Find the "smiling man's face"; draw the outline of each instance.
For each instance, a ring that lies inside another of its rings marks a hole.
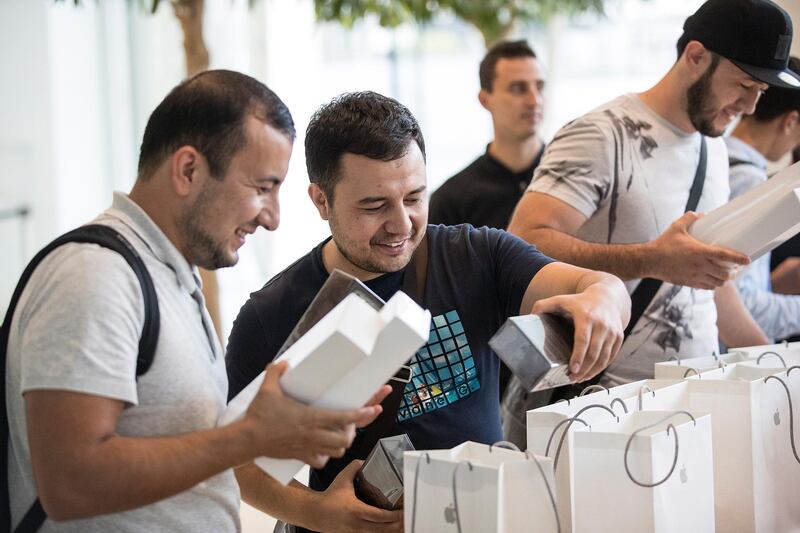
[[[425,233],[427,223],[428,207],[426,189],[426,172],[424,158],[416,142],[411,140],[404,156],[392,161],[383,161],[349,153],[342,155],[338,168],[339,178],[334,187],[332,202],[314,183],[310,187],[309,193],[324,220],[328,220],[332,235],[325,258],[328,269],[340,268],[362,279],[369,279],[384,273],[399,271],[406,266]]]
[[[279,190],[287,174],[289,160],[292,150],[292,140],[280,131],[251,116],[245,121],[245,131],[248,139],[246,146],[233,156],[224,177],[218,179],[210,176],[206,164],[197,170],[202,174],[203,185],[193,200],[187,204],[177,218],[177,224],[183,240],[187,259],[192,264],[211,270],[235,265],[238,260],[238,250],[244,243],[246,237],[260,227],[273,231],[278,228],[280,216]]]
[[[719,58],[719,63],[709,67],[706,71],[688,90],[687,97],[689,117],[694,127],[704,135],[714,137],[722,135],[730,123],[742,114],[752,114],[760,96],[768,88],[767,84],[754,79],[725,58]]]

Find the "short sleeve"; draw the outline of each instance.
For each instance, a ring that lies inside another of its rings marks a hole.
[[[275,355],[265,356],[270,350],[265,330],[262,326],[255,306],[251,297],[242,307],[234,322],[229,336],[226,354],[226,362],[229,385],[228,400],[233,398],[264,370],[265,360],[269,360]]]
[[[608,194],[614,179],[612,174],[614,145],[610,143],[600,127],[588,118],[582,118],[564,126],[556,135],[548,146],[536,171],[528,191],[542,193],[556,198],[572,206],[589,219]]]
[[[533,245],[510,233],[500,230],[488,230],[490,239],[494,241],[495,271],[495,284],[502,311],[505,317],[518,315],[523,297],[531,281],[543,267],[556,261],[541,252]]]
[[[139,342],[144,320],[143,296],[137,278],[123,256],[94,244],[67,244],[50,253],[38,267],[28,284],[16,314],[16,345],[20,351],[22,392],[45,389],[73,391],[120,400],[132,404],[138,402],[135,376]]]

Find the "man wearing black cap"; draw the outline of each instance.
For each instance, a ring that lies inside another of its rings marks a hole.
[[[790,18],[781,8],[766,0],[709,0],[687,19],[678,46],[678,60],[655,86],[644,93],[623,95],[563,127],[550,144],[528,190],[518,206],[509,228],[552,257],[581,266],[610,272],[626,280],[640,318],[632,317],[629,334],[616,360],[604,375],[604,382],[613,384],[653,376],[653,364],[675,354],[691,356],[707,355],[717,348],[717,333],[728,346],[761,344],[766,338],[744,308],[730,281],[736,273],[735,265],[749,264],[749,258],[738,252],[701,243],[690,237],[686,230],[699,217],[692,211],[707,212],[728,201],[727,153],[720,135],[737,116],[752,113],[760,94],[770,86],[799,87],[800,80],[786,68],[793,31]],[[636,292],[642,278],[652,278]]]

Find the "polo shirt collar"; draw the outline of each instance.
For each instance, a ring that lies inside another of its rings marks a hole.
[[[190,265],[174,245],[143,209],[122,192],[113,192],[113,204],[107,213],[117,218],[137,234],[158,260],[165,264],[175,273],[178,283],[190,294],[201,288],[201,281],[197,267]]]
[[[501,162],[492,156],[489,150],[491,143],[486,145],[484,157],[487,162],[494,167],[496,172],[491,174],[504,180],[526,178],[530,179],[532,176],[535,169],[539,164],[545,147],[544,142],[529,167],[518,173],[514,173]]]

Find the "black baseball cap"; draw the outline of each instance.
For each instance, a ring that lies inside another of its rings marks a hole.
[[[699,41],[708,49],[726,58],[752,77],[770,85],[795,89],[800,88],[800,76],[787,68],[793,33],[791,18],[783,9],[769,0],[709,0],[684,22],[684,32],[679,42]]]

